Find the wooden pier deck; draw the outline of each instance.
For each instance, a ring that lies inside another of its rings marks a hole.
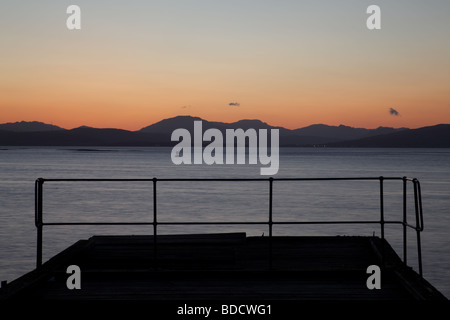
[[[270,243],[269,237],[246,237],[245,233],[211,234],[158,236],[156,255],[153,236],[95,236],[85,240],[80,240],[45,263],[40,267],[2,287],[0,298],[5,299],[109,300],[150,300],[157,301],[180,300],[346,300],[446,300],[444,296],[414,271],[403,263],[388,243],[376,237],[273,237]],[[81,270],[81,290],[69,290],[65,284],[69,275],[65,272],[69,265],[78,265]],[[366,283],[369,276],[366,272],[369,265],[379,265],[381,269],[381,289],[368,290]],[[384,253],[384,265],[380,259]]]

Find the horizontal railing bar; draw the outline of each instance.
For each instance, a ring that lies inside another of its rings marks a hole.
[[[228,181],[230,182],[237,181],[235,182],[248,181],[269,181],[271,178],[161,178],[155,178],[158,182],[188,182],[211,181],[224,182]],[[77,179],[51,179],[43,178],[40,180],[47,182],[150,182],[154,181],[154,178],[149,178],[123,179]],[[379,180],[381,177],[338,177],[334,178],[272,178],[272,180],[275,181],[347,181],[370,180]],[[403,177],[383,177],[383,180],[403,180]],[[406,178],[407,181],[412,181],[415,179]]]
[[[334,178],[332,177],[330,178],[275,178],[272,180],[277,181],[337,181],[354,180],[354,181],[361,180],[365,180],[363,181],[370,180],[380,180],[380,177],[338,177]],[[382,177],[384,181],[385,180],[403,180],[403,178],[397,177]],[[409,180],[412,181],[413,179]]]
[[[153,224],[162,225],[268,225],[270,222],[250,221],[246,222],[238,221],[230,221],[204,222],[187,221],[185,222],[156,222],[158,223],[150,222],[47,222],[42,224],[43,226],[48,225],[48,226],[77,225],[155,225]],[[370,220],[364,221],[366,220],[357,221],[349,220],[347,221],[277,221],[279,222],[274,221],[271,223],[275,225],[304,224],[379,224],[381,221]],[[403,221],[385,221],[386,224],[403,224]],[[407,224],[411,228],[415,229],[415,227]]]
[[[158,225],[268,225],[268,222],[238,222],[233,221],[229,222],[158,222]]]
[[[237,224],[244,225],[267,225],[269,222],[157,222],[156,225],[239,225]],[[60,223],[44,223],[43,225],[55,226],[72,225],[153,225],[156,223],[150,222],[143,223],[123,222],[125,223],[119,222],[109,222],[111,223],[105,222],[68,222],[66,223],[62,222]]]
[[[283,221],[281,222],[273,222],[273,224],[283,225],[294,224],[378,224],[381,222],[379,221],[296,221],[292,222],[288,221]]]
[[[250,225],[254,224],[263,225],[269,225],[269,222],[158,222],[158,225],[226,225],[237,224]],[[270,224],[276,225],[299,224],[348,224],[357,223],[364,224],[364,223],[371,224],[379,224],[379,221],[314,221],[298,221],[290,222],[286,221],[280,222],[274,222],[274,221]]]
[[[43,179],[43,181],[54,182],[153,182],[154,180],[153,178],[149,179],[142,179],[136,178],[138,179]],[[224,179],[204,178],[194,178],[184,179],[180,178],[180,179],[176,178],[172,179],[164,179],[156,178],[157,182],[172,181],[216,181],[220,182],[227,181],[269,181],[265,178],[241,178],[231,179],[233,178],[228,179],[222,178]]]
[[[151,222],[59,222],[48,222],[41,224],[44,226],[54,226],[73,225],[152,225],[155,223]]]

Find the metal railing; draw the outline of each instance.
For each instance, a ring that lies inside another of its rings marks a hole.
[[[417,251],[419,274],[423,276],[422,265],[421,240],[420,234],[424,228],[422,202],[420,182],[416,179],[404,177],[356,177],[334,178],[253,178],[223,179],[210,178],[174,179],[160,179],[156,178],[148,179],[50,179],[38,178],[35,182],[35,225],[37,229],[37,241],[36,268],[42,266],[43,226],[106,225],[153,225],[153,239],[155,262],[157,257],[157,244],[158,226],[165,225],[267,225],[269,229],[270,257],[270,267],[272,263],[272,241],[274,225],[289,225],[312,224],[320,225],[331,224],[379,224],[381,237],[384,244],[386,224],[401,224],[403,228],[403,262],[407,265],[407,229],[410,228],[416,231]],[[43,215],[43,187],[45,182],[151,182],[153,186],[153,221],[149,222],[44,222]],[[171,182],[251,182],[268,183],[269,191],[268,220],[264,221],[237,221],[165,222],[158,222],[157,189],[158,183]],[[379,220],[354,220],[320,221],[275,221],[273,210],[273,195],[274,183],[278,181],[375,181],[379,181],[379,199],[380,211]],[[401,220],[386,220],[384,214],[384,183],[388,180],[403,180],[403,216]],[[415,224],[410,224],[408,220],[407,199],[407,184],[412,182],[414,195]]]

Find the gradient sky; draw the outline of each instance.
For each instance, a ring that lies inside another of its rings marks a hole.
[[[450,0],[371,0],[231,0],[91,1],[83,0],[59,1],[1,0],[0,8],[0,123],[35,120],[70,128],[82,125],[136,130],[165,118],[180,115],[193,115],[212,121],[232,122],[242,119],[259,119],[269,123],[293,129],[317,123],[373,128],[380,126],[405,127],[412,128],[450,122]],[[382,12],[382,30],[371,31],[366,28],[367,7],[372,4],[380,5]],[[66,29],[66,8],[72,4],[80,5],[82,29],[77,32]],[[398,111],[398,117],[389,113],[390,107]],[[230,106],[230,102],[238,102],[241,106]]]

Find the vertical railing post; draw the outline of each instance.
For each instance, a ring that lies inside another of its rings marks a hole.
[[[385,252],[384,248],[385,244],[385,232],[384,207],[384,186],[383,181],[384,183],[384,177],[380,175],[379,179],[380,183],[380,227],[382,244],[381,251],[382,249],[381,255],[382,265],[384,266],[385,259],[384,258]]]
[[[384,239],[384,227],[385,223],[384,216],[384,187],[383,180],[384,182],[384,177],[381,176],[379,179],[380,181],[380,219],[381,237],[383,241]]]
[[[153,179],[153,257],[155,269],[157,269],[157,191],[156,187],[157,183],[157,179],[155,176]]]
[[[273,178],[269,178],[269,237],[272,238],[273,228]]]
[[[403,228],[403,260],[406,265],[407,263],[407,177],[403,177]]]
[[[43,231],[43,185],[44,181],[42,178],[38,178],[35,183],[35,225],[37,229],[37,236],[36,259],[36,268],[38,268],[42,265]]]
[[[421,213],[422,208],[421,207],[421,196],[420,187],[419,183],[417,179],[413,179],[414,191],[415,212],[416,220],[416,225],[417,243],[418,257],[418,261],[419,273],[421,277],[423,276],[422,265],[421,244],[421,238],[420,233],[422,230],[423,226],[421,222],[423,223],[419,217],[419,215],[422,216]]]
[[[269,180],[269,268],[272,269],[273,261],[272,251],[272,247],[273,223],[273,177],[270,177]]]

